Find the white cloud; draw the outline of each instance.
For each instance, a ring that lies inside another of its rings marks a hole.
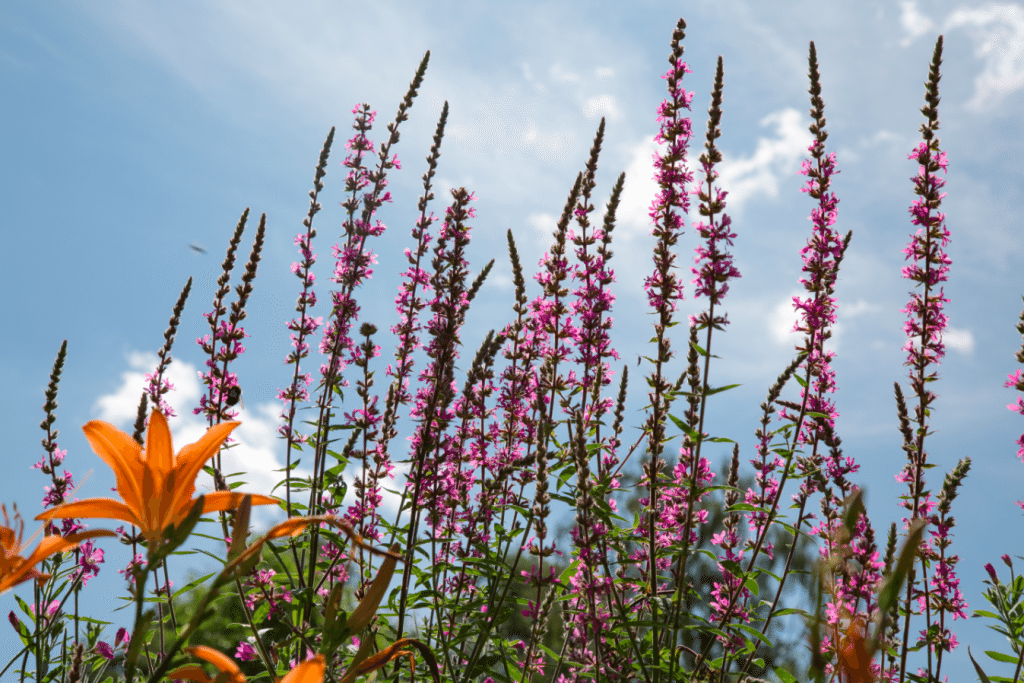
[[[625,170],[626,176],[616,215],[617,222],[629,227],[631,233],[640,233],[649,232],[650,220],[648,213],[650,204],[659,188],[654,180],[653,156],[659,149],[652,135],[645,138],[631,150],[630,160]]]
[[[244,401],[238,404],[240,425],[232,433],[234,445],[222,452],[222,468],[225,474],[244,472],[238,479],[247,483],[241,490],[284,498],[284,487],[274,488],[282,480],[283,456],[283,443],[278,434],[280,407],[276,402],[245,406]],[[202,387],[196,366],[176,359],[169,367],[168,377],[175,388],[164,397],[178,416],[169,420],[175,451],[200,439],[209,427],[201,417],[192,414],[192,408],[197,406]],[[152,352],[133,352],[128,355],[129,370],[122,373],[120,385],[111,393],[98,397],[95,406],[99,418],[112,423],[122,430],[131,431],[136,417],[139,398],[147,383],[143,376],[157,367],[158,357]],[[276,506],[259,506],[253,509],[252,525],[257,532],[284,518],[284,513]],[[400,496],[382,490],[381,516],[392,522],[399,508]],[[409,465],[395,462],[395,477],[382,481],[382,488],[400,490]],[[293,471],[296,478],[308,478],[311,473],[308,448],[302,455],[303,465]],[[362,473],[362,464],[357,461],[346,468],[345,475],[352,493],[351,482]],[[204,473],[199,476],[196,485],[198,493],[214,491],[212,479]]]
[[[601,95],[587,99],[583,105],[583,112],[585,117],[589,120],[593,120],[603,116],[612,121],[618,120],[621,116],[614,96],[608,95]]]
[[[523,246],[543,245],[545,251],[552,243],[554,238],[553,234],[557,227],[558,219],[555,215],[541,212],[530,213],[528,219],[533,230],[533,239],[531,240],[533,244]]]
[[[914,0],[905,0],[900,3],[902,10],[900,22],[908,34],[901,42],[901,47],[907,47],[917,38],[931,31],[935,30],[936,26],[932,21],[918,10]]]
[[[989,3],[982,7],[956,10],[945,21],[946,30],[966,26],[976,44],[975,55],[984,59],[984,69],[975,79],[975,94],[967,106],[976,111],[995,106],[1007,95],[1024,87],[1024,8],[1017,4],[1001,4]]]
[[[282,489],[272,492],[281,476],[283,444],[277,433],[279,406],[275,402],[247,407],[241,404],[238,420],[242,423],[232,434],[236,444],[221,455],[224,473],[244,472],[245,491],[283,497]],[[191,412],[198,403],[202,388],[196,366],[176,359],[169,367],[167,377],[175,388],[164,397],[177,416],[169,419],[175,451],[200,439],[208,427],[206,421]],[[127,359],[130,370],[121,373],[121,384],[110,393],[99,397],[93,406],[98,418],[110,422],[124,431],[132,432],[141,393],[147,385],[144,375],[154,371],[159,359],[153,352],[131,352]],[[254,510],[253,523],[256,528],[264,528],[283,515],[277,508],[262,506]],[[213,479],[202,473],[197,481],[197,492],[213,491]],[[311,470],[303,469],[296,470],[296,477],[309,476]]]
[[[775,137],[760,137],[755,151],[751,156],[734,158],[723,151],[723,160],[719,168],[721,186],[728,191],[727,212],[734,215],[740,212],[746,201],[758,196],[778,197],[780,180],[798,172],[801,158],[806,155],[808,147],[812,139],[802,114],[797,109],[787,108],[770,114],[760,121],[761,126],[775,125]]]
[[[840,303],[839,316],[847,318],[853,318],[880,310],[882,307],[877,304],[872,304],[863,299],[859,299],[851,304],[846,304]]]
[[[793,331],[799,315],[793,306],[793,296],[802,296],[801,292],[794,291],[791,295],[774,307],[769,315],[768,326],[770,334],[778,345],[791,346],[795,344],[799,337],[799,333]]]
[[[606,67],[600,67],[596,69],[596,75],[600,78],[610,78],[614,76],[614,70],[610,68]]]
[[[745,202],[758,195],[778,196],[780,180],[785,176],[798,171],[800,158],[805,154],[811,138],[800,112],[795,109],[788,108],[770,114],[761,120],[760,126],[775,125],[775,136],[759,138],[754,153],[747,157],[735,157],[723,152],[723,160],[718,168],[721,175],[721,186],[728,191],[727,211],[735,216]],[[626,171],[626,179],[617,216],[636,231],[650,226],[649,207],[658,190],[654,177],[653,156],[661,149],[652,136],[648,136],[634,147]]]
[[[555,64],[550,67],[549,72],[552,80],[557,82],[568,83],[576,83],[580,81],[580,76],[572,71],[566,71],[560,64]]]
[[[574,149],[575,135],[571,130],[560,132],[541,129],[533,113],[534,103],[524,101],[518,86],[508,85],[501,95],[493,96],[475,113],[472,124],[448,124],[445,135],[470,154],[479,154],[486,151],[495,151],[500,158],[519,153],[544,162],[560,162]]]
[[[974,347],[974,338],[972,332],[967,329],[961,329],[947,326],[942,335],[944,344],[948,347],[956,350],[966,355],[970,355],[973,351]]]
[[[158,356],[151,352],[133,352],[127,355],[129,370],[121,374],[121,384],[114,392],[100,397],[95,404],[97,418],[114,424],[126,429],[132,426],[136,418],[141,395],[148,385],[144,375],[154,372],[159,362]],[[175,389],[164,397],[176,414],[191,413],[191,408],[198,404],[201,391],[196,366],[175,359],[169,366],[165,377]]]
[[[852,319],[882,310],[880,305],[870,303],[863,299],[859,299],[851,303],[845,303],[840,299],[837,303],[837,322],[831,326],[832,336],[827,342],[827,348],[838,354],[840,350],[840,342],[845,335],[846,323]]]

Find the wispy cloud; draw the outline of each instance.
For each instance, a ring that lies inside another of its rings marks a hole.
[[[238,419],[242,424],[231,434],[236,443],[222,454],[222,465],[225,473],[244,472],[245,492],[283,496],[282,490],[272,491],[283,476],[278,471],[285,466],[279,454],[283,451],[282,442],[277,433],[279,405],[268,403],[255,406],[242,406]],[[125,431],[132,432],[141,395],[146,385],[145,374],[152,372],[159,362],[157,355],[149,352],[131,352],[127,358],[129,369],[122,373],[120,383],[113,391],[98,398],[93,406],[97,418],[111,423]],[[170,366],[167,376],[174,388],[165,398],[177,416],[169,420],[176,450],[201,438],[208,428],[206,421],[191,411],[197,405],[202,389],[197,368],[192,364],[176,359]],[[254,510],[254,525],[261,529],[282,516],[280,511],[261,506]],[[202,473],[196,484],[198,492],[213,491],[213,479]],[[299,477],[310,476],[310,470],[300,469],[294,472]]]
[[[231,433],[235,443],[222,453],[222,469],[226,474],[242,472],[240,479],[247,484],[239,490],[284,498],[284,488],[276,486],[283,480],[283,443],[278,434],[280,405],[276,403],[245,405],[240,403],[238,420],[242,424]],[[158,356],[149,352],[131,352],[127,358],[129,369],[122,373],[120,384],[111,392],[98,398],[94,407],[98,419],[110,422],[124,431],[132,431],[141,394],[147,383],[144,376],[157,366]],[[196,366],[176,359],[166,375],[175,389],[164,397],[178,416],[169,420],[176,451],[186,444],[197,441],[208,429],[207,421],[192,413],[192,408],[197,405],[203,386],[199,380]],[[253,526],[259,531],[283,518],[283,511],[272,506],[260,506],[253,509]],[[380,514],[392,522],[398,510],[400,499],[398,495],[383,491]],[[397,462],[395,476],[382,482],[385,489],[400,490],[399,478],[404,481],[407,466]],[[353,461],[345,470],[344,476],[350,483],[362,475],[362,463]],[[197,481],[197,492],[214,491],[212,479],[203,472]],[[312,471],[304,466],[292,471],[295,478],[308,478]]]
[[[947,347],[954,349],[965,355],[969,355],[973,353],[975,342],[973,334],[969,329],[961,329],[948,326],[943,332],[943,341]]]
[[[967,104],[968,108],[979,111],[996,106],[1008,95],[1024,87],[1024,9],[1021,5],[1008,3],[1002,4],[989,3],[982,7],[956,10],[945,21],[946,30],[961,27],[968,27],[968,31],[975,43],[975,55],[984,60],[984,69],[975,79],[975,95]]]
[[[740,214],[745,203],[758,196],[778,197],[781,179],[797,174],[801,162],[812,139],[803,115],[797,109],[788,108],[768,114],[760,122],[761,127],[774,126],[775,130],[774,136],[759,138],[754,153],[749,156],[736,157],[723,151],[723,160],[719,169],[721,176],[721,186],[729,192],[727,210],[732,214]]]
[[[723,160],[717,167],[720,174],[719,186],[728,191],[727,212],[736,217],[747,202],[758,197],[778,197],[782,179],[795,175],[812,139],[803,116],[797,109],[787,108],[768,114],[759,122],[762,127],[774,126],[774,135],[759,137],[754,151],[748,155],[739,155],[723,150]],[[654,177],[653,156],[661,149],[651,135],[633,147],[626,173],[626,180],[617,216],[635,232],[650,230],[649,206],[658,190]],[[691,159],[699,155],[699,142],[691,142]]]
[[[931,19],[920,12],[918,8],[915,0],[905,0],[900,3],[902,11],[900,21],[907,34],[901,41],[901,47],[908,47],[915,39],[932,31],[937,27]]]
[[[965,27],[975,45],[975,56],[983,60],[984,64],[981,72],[976,76],[974,96],[967,104],[968,109],[980,111],[997,106],[1006,96],[1024,87],[1024,7],[1015,3],[995,3],[991,2],[979,7],[962,7],[953,11],[942,23],[943,32]],[[915,0],[905,0],[900,3],[902,9],[901,23],[907,34],[901,41],[901,46],[906,47],[919,37],[938,30],[938,24],[919,10]]]

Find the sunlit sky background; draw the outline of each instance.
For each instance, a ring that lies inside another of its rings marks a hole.
[[[906,381],[903,323],[910,282],[900,278],[916,164],[906,157],[918,141],[925,80],[936,36],[945,34],[940,136],[950,161],[944,209],[952,235],[946,355],[931,424],[929,485],[937,494],[944,474],[964,455],[974,464],[954,508],[960,578],[970,609],[983,608],[983,565],[1006,553],[1024,556],[1024,521],[1014,501],[1024,498],[1024,466],[1014,456],[1024,421],[1006,409],[1016,394],[1002,387],[1022,340],[1014,329],[1024,292],[1020,204],[1024,70],[1024,6],[943,1],[830,3],[735,0],[680,3],[630,2],[469,3],[73,2],[0,4],[0,227],[2,432],[5,450],[0,499],[34,517],[49,479],[29,467],[39,459],[44,388],[62,339],[69,342],[56,422],[80,498],[108,495],[114,477],[91,451],[79,428],[90,419],[105,419],[130,432],[145,373],[153,371],[173,304],[189,276],[195,280],[173,352],[172,430],[178,446],[198,439],[205,424],[190,413],[200,394],[201,338],[228,240],[243,208],[254,213],[239,255],[244,263],[260,213],[268,215],[266,243],[246,321],[246,352],[236,365],[246,400],[236,455],[254,491],[269,491],[284,460],[275,395],[289,380],[287,329],[300,283],[289,271],[318,153],[331,126],[339,127],[318,218],[318,315],[325,315],[333,244],[341,231],[345,149],[355,104],[368,101],[379,114],[371,138],[379,143],[426,49],[432,52],[425,80],[395,149],[404,167],[389,177],[394,200],[377,214],[389,229],[374,245],[380,263],[361,295],[362,319],[377,324],[384,351],[375,368],[382,392],[394,297],[434,129],[444,100],[451,106],[431,210],[442,216],[452,187],[465,186],[478,196],[469,257],[475,270],[494,257],[497,263],[466,321],[464,367],[486,331],[511,319],[512,286],[504,235],[511,228],[532,274],[603,116],[608,121],[595,201],[602,213],[617,174],[627,172],[615,243],[615,346],[632,371],[652,332],[640,284],[651,269],[648,206],[654,194],[651,160],[672,30],[681,13],[687,21],[685,89],[695,91],[693,159],[702,144],[715,61],[722,54],[725,66],[722,180],[737,235],[733,254],[741,273],[724,304],[732,324],[716,341],[711,383],[744,385],[711,401],[709,432],[738,440],[745,461],[752,457],[759,402],[794,352],[792,296],[801,294],[799,250],[809,237],[812,200],[799,191],[809,135],[807,41],[817,42],[831,151],[838,153],[839,231],[855,233],[838,281],[839,319],[830,347],[836,352],[838,433],[862,469],[852,478],[866,489],[868,509],[880,539],[901,514],[895,477],[903,462],[891,385]],[[97,616],[116,605],[127,552],[107,543],[106,565],[82,603]],[[973,680],[965,645],[977,652],[1004,645],[979,619],[954,624],[962,645],[948,661],[949,680]],[[646,388],[634,371],[627,422],[635,435]],[[678,261],[688,269],[697,240],[688,222]],[[680,315],[699,311],[689,284]],[[178,563],[171,577],[181,586],[187,568]],[[716,472],[726,449],[711,452]]]

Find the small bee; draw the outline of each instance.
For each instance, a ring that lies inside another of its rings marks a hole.
[[[240,403],[242,411],[245,409],[244,402],[241,397],[242,391],[239,386],[235,385],[228,388],[224,398],[224,404],[229,407],[234,406]]]

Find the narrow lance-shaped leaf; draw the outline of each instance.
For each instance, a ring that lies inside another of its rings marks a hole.
[[[390,548],[388,553],[381,565],[376,576],[369,587],[363,599],[349,617],[347,623],[353,633],[360,633],[370,622],[377,611],[393,575],[399,556],[400,544],[394,543]]]

